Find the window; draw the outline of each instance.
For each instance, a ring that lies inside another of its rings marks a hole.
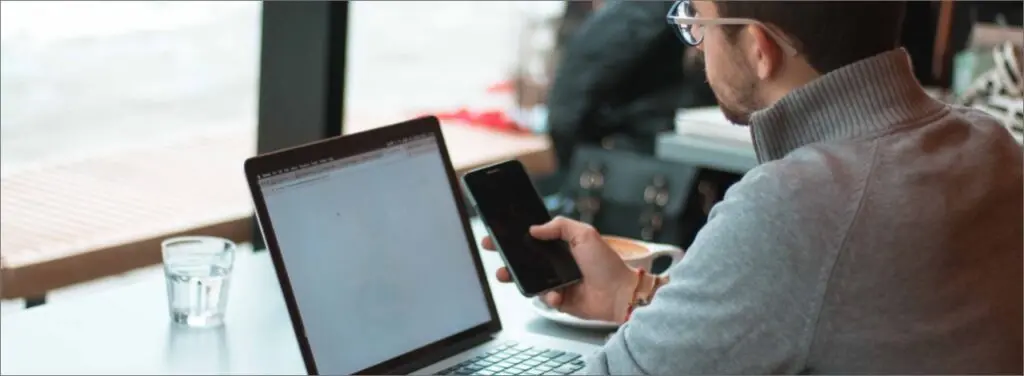
[[[261,2],[185,1],[94,2],[0,1],[0,164],[2,184],[0,255],[3,259],[4,298],[16,297],[153,263],[152,243],[143,251],[116,247],[223,222],[230,218],[246,218],[251,209],[241,170],[242,160],[255,152],[261,13]],[[32,274],[28,270],[7,274],[10,270],[55,262],[100,250],[109,250],[106,261],[93,264],[79,256],[73,265],[60,266],[76,273],[53,273],[45,276],[17,277],[45,281],[52,286],[23,286],[10,278]]]
[[[2,43],[1,144],[3,169],[18,170],[23,164],[65,160],[72,156],[103,150],[137,147],[147,142],[185,137],[193,133],[217,130],[238,130],[252,133],[255,126],[260,10],[259,2],[96,2],[4,1],[0,5]]]
[[[428,113],[442,113],[468,109],[473,111],[510,110],[514,103],[511,93],[489,93],[487,89],[513,77],[520,49],[520,38],[529,15],[543,9],[553,8],[557,11],[565,6],[562,1],[426,1],[364,1],[350,3],[350,14],[347,74],[345,131],[349,133]]]
[[[270,82],[279,83],[303,74],[288,70],[317,66],[321,45],[286,40],[298,36],[315,40],[337,38],[313,23],[324,21],[316,6],[238,1],[57,2],[7,1],[0,3],[0,75],[0,139],[2,182],[0,255],[3,259],[3,297],[29,297],[59,287],[159,262],[159,240],[175,233],[202,233],[242,240],[251,239],[251,202],[242,173],[242,160],[256,152],[259,109],[261,47],[273,51],[261,38],[263,16],[275,16],[265,42],[292,53],[293,58],[276,61]],[[348,3],[345,121],[346,132],[363,130],[425,114],[469,110],[504,111],[515,105],[511,90],[495,92],[492,87],[512,78],[517,68],[523,25],[537,9],[560,11],[565,2],[486,1],[364,2]],[[455,168],[463,170],[511,157],[521,158],[533,172],[551,167],[548,139],[540,135],[514,135],[458,125],[444,133]],[[294,118],[322,119],[323,114],[303,110],[272,119],[262,118],[260,128],[282,139],[259,145],[269,151],[296,141],[308,142],[323,132],[295,131]],[[7,279],[33,273],[9,270],[46,263],[51,274],[20,279],[47,282],[47,286],[24,286]],[[311,99],[321,94],[315,75],[323,73],[315,69],[300,79]],[[282,86],[263,99],[278,104],[293,91],[281,91]],[[110,251],[97,260],[63,256],[100,253]],[[288,110],[307,108],[289,101]],[[73,275],[52,270],[76,270]]]
[[[361,131],[432,113],[440,118],[447,147],[456,171],[461,172],[511,158],[519,159],[533,175],[545,175],[553,171],[555,163],[551,144],[546,134],[528,132],[533,113],[521,107],[515,84],[520,73],[536,67],[525,64],[538,46],[553,49],[555,27],[566,7],[567,1],[358,1],[349,3],[349,20],[343,131],[349,133]],[[534,33],[539,28],[546,28],[546,33]]]

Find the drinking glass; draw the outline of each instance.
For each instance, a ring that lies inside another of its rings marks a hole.
[[[168,296],[169,312],[173,322],[191,327],[210,327],[222,325],[223,323],[236,247],[235,243],[229,240],[215,237],[199,236],[184,236],[167,239],[162,242],[162,255]]]

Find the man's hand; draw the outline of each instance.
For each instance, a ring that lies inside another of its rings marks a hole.
[[[548,292],[543,298],[548,305],[561,311],[581,318],[617,322],[622,322],[625,318],[630,299],[637,284],[637,275],[601,237],[591,225],[561,217],[559,217],[545,224],[531,227],[530,234],[537,239],[546,240],[562,240],[567,242],[583,276],[582,282],[557,291]],[[504,282],[511,282],[511,276],[506,266],[497,270],[497,280]],[[492,251],[496,249],[493,240],[486,236],[482,241],[483,248]]]

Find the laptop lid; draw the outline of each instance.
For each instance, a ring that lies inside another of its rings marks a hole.
[[[451,356],[453,349],[502,329],[437,118],[427,117],[361,133],[329,139],[248,159],[244,166],[261,229],[275,267],[308,374],[407,373]]]

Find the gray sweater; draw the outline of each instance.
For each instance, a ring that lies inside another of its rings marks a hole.
[[[880,373],[890,374],[937,373],[1022,373],[1022,295],[1022,253],[1024,249],[1024,213],[1021,148],[996,121],[974,110],[948,106],[929,97],[915,80],[906,51],[898,49],[856,63],[823,76],[753,116],[751,130],[760,165],[747,173],[718,203],[684,259],[669,272],[672,281],[657,292],[651,305],[638,309],[631,318],[589,362],[587,374]]]

